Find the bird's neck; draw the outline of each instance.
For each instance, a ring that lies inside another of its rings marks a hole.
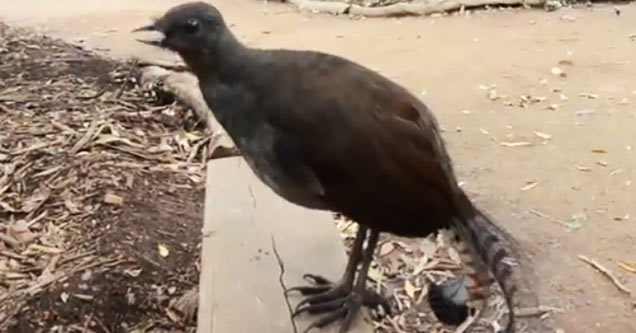
[[[202,47],[202,54],[194,55],[182,55],[185,62],[198,78],[203,81],[218,80],[222,81],[228,77],[237,77],[237,73],[241,71],[246,62],[245,60],[250,54],[250,49],[245,46],[241,43],[228,31],[217,41],[214,46],[206,47]]]

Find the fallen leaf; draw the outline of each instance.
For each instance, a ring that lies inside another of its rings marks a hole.
[[[551,70],[551,73],[556,76],[565,77],[566,77],[566,75],[561,69],[557,67],[553,67]]]
[[[591,168],[583,166],[577,165],[575,166],[577,170],[585,172],[590,172],[591,170]]]
[[[142,270],[141,268],[139,269],[128,269],[124,270],[124,274],[125,274],[131,277],[135,278],[139,276],[141,274]]]
[[[608,162],[604,161],[600,160],[602,161],[598,161],[596,162],[599,166],[606,167],[609,165]]]
[[[546,109],[554,111],[557,111],[562,105],[563,104],[559,104],[553,103],[551,104],[547,106],[546,105]]]
[[[458,252],[455,248],[451,247],[449,247],[447,251],[450,258],[456,265],[460,266],[462,265],[462,261],[460,256]]]
[[[582,221],[586,219],[586,215],[582,213],[578,213],[573,215],[568,222],[564,223],[569,232],[570,231],[574,231],[579,229],[583,227],[583,225]]]
[[[160,243],[158,245],[158,252],[160,256],[165,258],[166,257],[168,256],[170,252],[168,248],[164,245]]]
[[[60,298],[64,304],[65,303],[68,301],[69,295],[67,292],[63,292],[60,294]]]
[[[579,229],[582,228],[583,224],[581,222],[577,221],[569,221],[571,222],[567,222],[565,225],[569,232],[570,231],[574,231]]]
[[[85,301],[92,301],[94,298],[95,297],[91,295],[81,294],[73,294],[74,297]]]
[[[496,89],[493,89],[489,91],[488,96],[489,99],[494,101],[495,100],[499,99],[501,97],[498,94]]]
[[[169,308],[166,308],[165,310],[167,315],[171,321],[175,322],[179,322],[182,320],[180,316],[174,311]]]
[[[378,282],[382,280],[382,273],[378,268],[374,267],[370,267],[367,275],[368,277],[368,278],[377,283]]]
[[[381,255],[379,256],[385,256],[391,253],[395,248],[395,246],[393,242],[389,241],[390,242],[385,242],[380,248],[379,254]]]
[[[408,280],[405,280],[404,283],[404,289],[406,293],[409,297],[410,299],[415,300],[415,295],[416,289],[414,285]]]
[[[573,22],[577,19],[576,18],[570,15],[564,15],[559,18],[563,21]]]
[[[591,99],[595,99],[599,97],[598,94],[591,93],[585,92],[581,93],[579,93],[579,96]]]
[[[598,148],[590,150],[594,153],[602,154],[606,154],[608,152],[604,149],[600,148]]]
[[[538,186],[540,184],[537,182],[531,181],[533,182],[530,182],[519,190],[523,191],[527,191],[532,189]]]
[[[574,65],[573,61],[568,59],[565,59],[558,62],[560,63],[558,64],[562,65],[566,65],[570,66]]]
[[[636,263],[632,263],[624,261],[618,261],[618,266],[624,270],[628,271],[629,272],[636,273]]]
[[[517,147],[530,146],[533,144],[529,142],[501,142],[501,145],[505,147]]]
[[[538,131],[534,131],[535,135],[545,140],[549,140],[552,136],[552,135]]]
[[[26,213],[30,213],[38,209],[49,197],[51,193],[48,187],[44,186],[40,186],[39,188],[35,190],[33,194],[30,197],[26,199],[22,206],[22,211]]]

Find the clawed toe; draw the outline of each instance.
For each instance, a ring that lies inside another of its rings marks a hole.
[[[360,309],[362,305],[361,297],[354,294],[350,294],[344,298],[332,300],[328,302],[320,303],[308,306],[300,312],[306,311],[313,314],[320,313],[329,312],[328,314],[312,323],[304,332],[308,332],[314,328],[322,328],[331,324],[339,320],[342,320],[341,326],[339,332],[347,332]]]

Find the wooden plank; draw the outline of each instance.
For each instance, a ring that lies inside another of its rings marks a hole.
[[[284,280],[287,288],[306,283],[302,279],[302,273],[317,273],[334,280],[340,278],[346,263],[346,257],[342,241],[328,212],[305,209],[284,200],[259,181],[240,156],[211,161],[208,165],[202,252],[202,262],[197,333],[225,333],[248,332],[270,333],[293,332],[289,314],[279,280],[280,270],[277,260],[272,250],[272,236],[286,269]],[[372,332],[371,325],[364,319],[367,313],[362,311],[352,333]],[[298,332],[302,332],[316,317],[306,315],[297,319]],[[339,325],[333,325],[321,332],[336,332]],[[290,298],[293,307],[301,298],[293,294]]]

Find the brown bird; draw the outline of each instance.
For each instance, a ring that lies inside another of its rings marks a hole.
[[[357,222],[360,227],[345,271],[340,281],[333,283],[317,275],[305,275],[314,285],[293,289],[307,296],[297,307],[297,312],[328,313],[311,325],[321,327],[342,319],[341,332],[346,332],[362,305],[373,306],[386,304],[381,296],[366,288],[367,274],[380,231],[408,237],[424,237],[443,228],[452,228],[463,242],[460,251],[472,270],[466,277],[441,286],[431,285],[429,301],[436,316],[445,323],[459,325],[468,315],[468,301],[483,299],[493,276],[503,290],[510,310],[506,332],[513,332],[514,313],[512,304],[515,285],[511,278],[513,257],[506,248],[511,238],[475,206],[458,185],[435,118],[428,107],[402,87],[377,73],[341,57],[312,51],[266,50],[247,47],[238,41],[228,29],[219,11],[208,3],[196,2],[174,7],[152,24],[134,31],[156,31],[163,34],[163,39],[143,42],[177,52],[197,77],[205,100],[257,176],[280,196],[293,203],[309,208],[339,212]]]

